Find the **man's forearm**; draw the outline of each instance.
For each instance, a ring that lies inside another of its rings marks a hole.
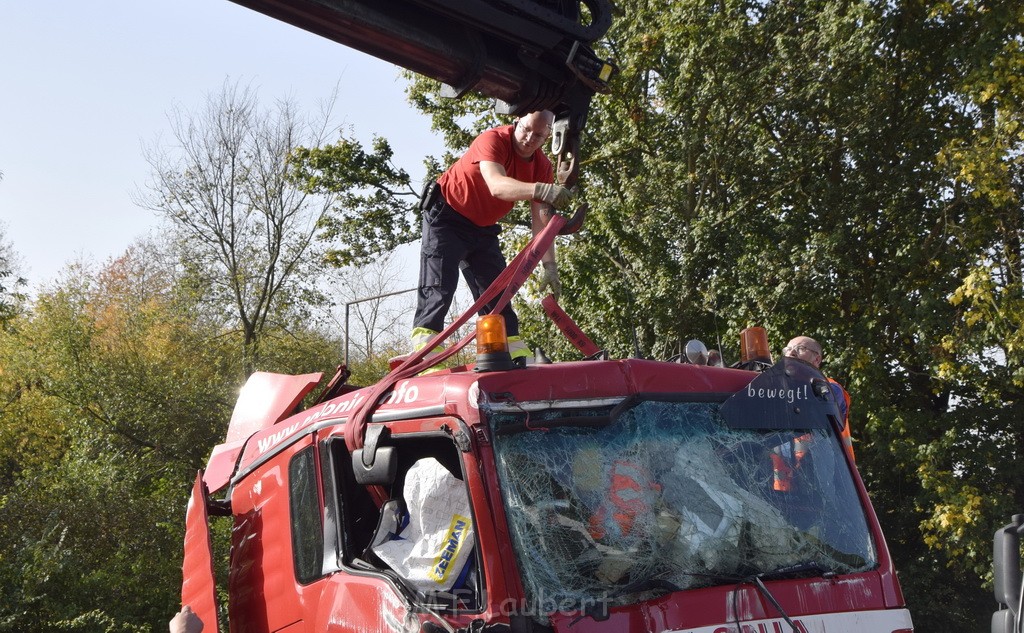
[[[484,177],[491,195],[498,199],[510,202],[514,202],[533,199],[534,191],[535,188],[534,183],[526,183],[505,175],[493,174]]]

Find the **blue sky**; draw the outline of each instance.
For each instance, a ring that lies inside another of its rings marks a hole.
[[[334,112],[337,123],[351,127],[357,137],[367,143],[375,133],[389,138],[399,163],[416,179],[422,177],[422,157],[442,152],[441,138],[429,130],[429,121],[404,101],[405,83],[394,66],[224,0],[101,0],[93,2],[0,2],[0,172],[0,221],[22,264],[22,272],[35,288],[52,281],[67,262],[81,258],[102,262],[117,255],[158,223],[153,213],[133,205],[130,193],[147,183],[149,171],[141,146],[169,136],[167,115],[175,106],[194,111],[229,78],[255,87],[265,105],[280,97],[293,98],[303,110],[314,112],[338,85],[341,93]]]

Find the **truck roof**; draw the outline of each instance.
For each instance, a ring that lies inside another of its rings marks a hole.
[[[741,370],[637,359],[553,363],[506,371],[479,373],[466,366],[401,380],[376,408],[371,421],[377,423],[394,420],[453,415],[471,424],[478,424],[480,404],[486,402],[548,402],[562,406],[582,405],[596,400],[619,399],[641,393],[671,393],[730,394],[746,386],[757,373]],[[204,478],[211,492],[225,486],[232,476],[248,471],[297,439],[316,429],[345,423],[352,411],[365,402],[370,386],[350,392],[278,420],[266,422],[247,437],[241,439],[234,429],[229,430],[227,441],[214,449]],[[292,377],[269,374],[253,374],[261,389],[255,393],[255,400],[297,401],[310,376]],[[268,376],[280,377],[281,393],[267,394]],[[248,407],[244,390],[236,409]]]

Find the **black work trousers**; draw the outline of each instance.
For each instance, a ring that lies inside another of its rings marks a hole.
[[[417,307],[413,327],[420,327],[439,332],[443,329],[446,316],[458,285],[458,276],[460,268],[475,300],[483,293],[506,267],[506,260],[501,251],[498,238],[501,228],[497,225],[482,227],[476,225],[450,207],[438,192],[434,202],[423,210],[421,257]],[[519,335],[518,318],[509,302],[502,312],[508,336]],[[486,304],[480,311],[481,315],[490,313],[500,295]]]

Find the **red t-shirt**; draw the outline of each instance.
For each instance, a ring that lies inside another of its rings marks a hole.
[[[478,226],[489,226],[495,224],[512,210],[513,202],[501,200],[491,195],[479,167],[481,161],[493,162],[503,165],[507,176],[523,182],[553,182],[552,163],[539,148],[530,160],[521,159],[514,150],[513,137],[514,126],[510,125],[490,129],[479,135],[472,143],[467,152],[442,174],[438,181],[443,196],[450,206]]]

